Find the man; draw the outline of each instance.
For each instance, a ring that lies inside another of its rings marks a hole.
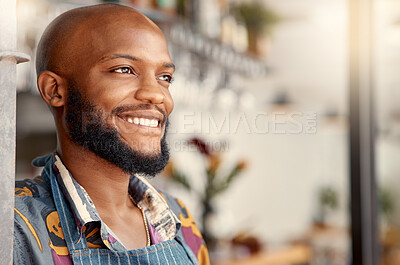
[[[14,254],[14,264],[172,264],[209,264],[207,250],[191,215],[181,202],[166,194],[159,193],[147,182],[145,177],[153,176],[164,168],[168,160],[168,150],[165,140],[168,117],[173,108],[173,101],[168,90],[174,70],[174,66],[169,55],[165,38],[159,28],[150,20],[132,8],[119,5],[106,4],[74,9],[59,16],[48,26],[38,45],[36,63],[38,77],[37,83],[41,96],[51,109],[56,124],[58,141],[55,153],[36,159],[32,164],[44,167],[41,177],[16,183]]]

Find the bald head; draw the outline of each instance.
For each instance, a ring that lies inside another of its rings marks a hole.
[[[168,115],[172,112],[173,102],[169,89],[175,68],[170,56],[166,40],[160,29],[150,20],[132,8],[120,5],[106,4],[74,9],[59,16],[50,24],[44,33],[37,50],[37,85],[43,100],[51,107],[56,124],[60,152],[70,157],[76,157],[78,153],[84,156],[93,154],[105,159],[126,172],[139,172],[151,175],[154,169],[161,170],[165,164],[167,152],[163,144]],[[144,166],[134,165],[130,161],[142,161]]]
[[[93,49],[101,49],[110,38],[112,39],[112,34],[128,25],[137,29],[143,29],[153,32],[153,34],[162,35],[161,31],[156,24],[139,12],[132,8],[126,6],[114,4],[102,4],[74,9],[64,13],[57,17],[46,29],[42,36],[37,49],[36,60],[36,68],[38,77],[44,71],[48,70],[64,77],[70,77],[76,69],[76,66],[81,64],[82,61],[91,60],[86,56],[92,55]]]

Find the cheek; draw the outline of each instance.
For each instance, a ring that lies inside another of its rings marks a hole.
[[[102,108],[105,112],[110,113],[113,111],[116,106],[118,106],[128,98],[129,98],[129,89],[125,89],[124,87],[120,86],[119,85],[118,89],[114,89],[114,87],[110,86],[96,86],[97,90],[95,90],[92,94],[92,100],[98,107]]]
[[[174,102],[172,97],[169,91],[167,91],[165,97],[165,103],[164,101],[165,108],[167,112],[168,116],[171,113],[174,107]]]
[[[92,71],[87,77],[85,86],[88,98],[95,102],[95,103],[104,107],[108,110],[111,110],[115,105],[122,101],[122,99],[126,98],[128,93],[132,90],[128,83],[119,80],[115,80],[110,77],[109,73],[105,73],[101,71]]]

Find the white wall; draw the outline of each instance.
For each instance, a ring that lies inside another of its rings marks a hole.
[[[218,198],[215,203],[218,215],[214,224],[215,233],[220,236],[228,238],[241,231],[248,231],[259,236],[264,241],[279,243],[299,236],[307,232],[309,228],[316,209],[316,191],[322,185],[330,185],[340,191],[340,211],[329,220],[339,226],[345,226],[347,221],[347,131],[336,127],[330,128],[321,118],[317,123],[317,133],[292,133],[294,129],[291,125],[279,124],[275,131],[271,125],[269,133],[258,133],[251,125],[253,118],[261,112],[230,112],[228,120],[232,123],[229,130],[227,126],[220,125],[228,113],[221,111],[215,111],[212,116],[217,125],[224,129],[220,131],[203,129],[210,114],[199,114],[188,109],[176,109],[171,117],[171,125],[169,141],[171,148],[171,157],[179,169],[187,174],[195,187],[202,187],[205,180],[204,169],[204,162],[199,154],[192,149],[188,151],[183,142],[194,136],[199,136],[212,143],[221,142],[228,142],[227,146],[221,153],[223,157],[222,172],[226,171],[241,159],[246,159],[249,165],[242,175],[234,182],[229,190]],[[196,201],[196,196],[189,194],[179,187],[169,185],[164,188],[184,201],[199,219],[200,209]],[[250,133],[245,121],[237,122],[239,117],[245,115],[250,128]],[[181,130],[187,133],[174,133]],[[192,130],[198,133],[188,133]],[[276,133],[284,131],[287,133]]]

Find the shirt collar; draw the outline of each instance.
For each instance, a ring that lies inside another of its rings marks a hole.
[[[179,231],[181,224],[179,220],[173,212],[168,206],[166,202],[159,192],[143,177],[139,176],[130,176],[129,193],[137,204],[141,206],[149,223],[154,229],[154,233],[164,241],[173,239]],[[122,243],[101,219],[90,197],[86,191],[72,176],[56,153],[53,165],[58,169],[59,173],[56,177],[59,184],[63,191],[80,226],[81,233],[85,225],[91,222],[101,222],[101,227],[100,231],[102,240],[107,247],[117,251],[122,250],[126,250]]]

